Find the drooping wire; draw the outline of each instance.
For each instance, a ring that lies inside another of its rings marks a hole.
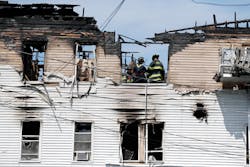
[[[238,154],[230,152],[230,153],[224,151],[216,150],[209,150],[205,148],[198,148],[193,146],[180,143],[181,144],[170,143],[174,146],[182,147],[186,147],[192,149],[196,149],[208,152],[209,154],[212,153],[220,153],[225,154],[223,155],[216,155],[219,156],[226,157],[224,155],[230,156],[239,156]],[[191,138],[186,136],[180,135],[175,134],[167,132],[162,132],[164,133],[172,136],[176,136],[184,138],[187,138],[196,141],[202,142],[206,142],[214,144],[216,144],[224,146],[239,148],[243,148],[242,147],[227,145],[220,143],[213,142],[206,140],[199,139],[195,138]],[[99,128],[106,131],[118,134],[120,134],[120,131],[115,130],[112,128],[105,128],[100,126],[96,126],[95,124],[95,127]],[[72,121],[74,122],[76,120],[71,120],[71,119],[60,116],[57,116],[57,118],[68,121]],[[7,107],[11,107],[9,105],[4,102],[2,105]],[[52,118],[55,116],[49,114],[43,113],[43,114],[51,117]],[[111,117],[110,120],[113,120]],[[102,132],[105,133],[107,132]],[[132,135],[131,137],[133,137]],[[135,135],[134,137],[136,137]],[[140,138],[142,138],[141,136]],[[229,158],[228,156],[227,158]]]
[[[120,3],[115,9],[107,18],[104,22],[100,27],[101,31],[103,31],[108,25],[114,17],[118,12],[122,6],[125,1],[126,0],[122,0]]]
[[[218,6],[232,6],[230,7],[237,6],[242,6],[242,7],[246,6],[250,6],[250,3],[241,3],[243,4],[238,3],[230,4],[220,3],[216,3],[205,1],[201,2],[201,1],[194,0],[190,0],[194,3],[197,4],[205,5]]]

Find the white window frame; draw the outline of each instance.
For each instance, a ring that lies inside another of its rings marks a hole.
[[[19,162],[40,162],[41,152],[41,135],[42,137],[41,133],[42,131],[41,129],[42,125],[41,121],[37,120],[23,120],[25,121],[21,121],[20,124],[20,151]],[[22,150],[23,136],[28,137],[36,137],[38,136],[38,157],[37,159],[25,160],[22,159]],[[23,128],[23,123],[26,122],[39,122],[39,135],[25,135],[22,134]]]
[[[138,123],[138,159],[136,160],[123,160],[123,155],[119,156],[122,158],[121,161],[121,162],[125,163],[142,162],[142,159],[140,157],[144,156],[144,158],[143,162],[146,164],[148,164],[149,163],[148,154],[151,153],[162,153],[162,160],[157,160],[154,162],[163,162],[164,160],[164,153],[163,146],[164,140],[163,142],[164,136],[164,123],[162,122],[155,122],[153,123],[148,123],[146,124]],[[161,144],[162,145],[162,149],[160,150],[148,150],[148,141],[149,143],[148,136],[148,125],[151,124],[163,124]],[[142,142],[144,147],[145,148],[141,148]],[[141,155],[139,154],[143,152],[143,155]],[[122,155],[122,150],[121,153]],[[145,129],[146,127],[146,131]],[[151,163],[153,162],[149,162]]]
[[[72,153],[73,151],[72,161],[75,162],[84,163],[91,162],[93,159],[93,122],[85,121],[75,121],[73,127],[73,148]],[[89,135],[90,133],[90,141],[86,141],[89,142],[90,142],[90,151],[75,151],[75,142],[76,142],[75,138],[75,134],[85,134]],[[90,132],[77,132],[77,133],[75,132],[76,124],[77,123],[90,124],[91,129]],[[90,158],[87,160],[77,160],[77,158],[75,158],[75,153],[90,153]]]

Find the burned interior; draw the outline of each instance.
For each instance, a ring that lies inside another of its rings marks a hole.
[[[45,57],[46,47],[47,41],[37,41],[31,40],[33,41],[24,41],[22,45],[22,52],[23,70],[23,80],[34,81],[40,81],[43,79],[44,71],[44,67]]]
[[[76,51],[75,56],[76,54],[77,72],[77,80],[80,81],[94,81],[96,77],[96,68],[95,70],[96,62],[96,45],[94,44],[82,44],[76,43]]]
[[[162,161],[163,159],[163,151],[162,144],[163,132],[164,124],[162,123],[157,123],[141,124],[140,122],[136,121],[135,122],[129,123],[121,123],[121,138],[122,160],[125,161],[133,161],[137,162],[154,161]],[[146,160],[145,158],[146,155]]]

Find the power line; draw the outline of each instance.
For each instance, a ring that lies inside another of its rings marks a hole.
[[[118,12],[122,6],[125,1],[126,0],[122,0],[120,3],[110,15],[104,22],[103,25],[100,26],[102,32],[105,28],[106,28],[113,18]]]
[[[213,150],[206,148],[196,147],[192,145],[184,144],[180,143],[176,144],[175,142],[171,142],[170,144],[175,146],[184,147],[188,148],[193,149],[204,151],[205,151],[209,154],[214,155],[221,157],[230,158],[241,158],[242,156],[236,152],[235,153],[231,150],[228,152],[220,150],[217,150],[213,149]],[[111,134],[108,132],[111,132],[116,134],[121,135],[120,131],[109,128],[107,128],[100,126],[97,125],[93,126],[103,130],[105,131],[101,131],[105,134]],[[127,134],[131,137],[133,137],[137,139],[139,138],[144,140],[144,137],[136,136],[131,134]],[[71,121],[75,122],[75,120],[71,120],[64,117],[58,116],[57,118],[63,119],[64,120]],[[239,148],[240,149],[244,149],[243,147],[239,147],[230,145],[224,145],[223,143],[223,146]],[[192,138],[190,138],[196,141],[200,141],[207,142],[211,143],[210,141],[203,140]],[[158,143],[159,141],[154,139],[148,138],[152,143],[156,142]],[[178,135],[173,134],[166,132],[162,132],[168,134],[178,136]],[[51,117],[52,119],[53,117],[53,115],[45,114],[46,115]],[[220,143],[213,143],[214,144],[222,144]],[[182,137],[188,138],[189,137],[181,136]],[[219,154],[224,154],[222,155],[217,155]],[[213,154],[216,153],[218,154]]]
[[[232,155],[234,159],[235,157],[236,156],[240,158],[242,156],[236,153],[231,152],[233,151],[227,152],[218,150],[212,149],[214,150],[206,149],[208,148],[195,147],[189,144],[190,145],[180,143],[177,144],[173,142],[171,142],[172,147],[173,146],[184,147],[188,148],[193,149],[204,151],[205,151],[209,154],[218,156],[220,157],[231,158]],[[179,135],[167,132],[163,132],[163,133],[171,135],[180,137],[185,138],[191,139],[195,141],[206,142],[211,143],[211,141],[208,141],[194,138],[188,137],[181,135]],[[106,132],[105,131],[106,131],[118,134],[120,135],[120,131],[115,130],[110,128],[106,128],[99,126],[95,125],[96,128],[106,130],[102,132],[106,134],[111,134]],[[223,144],[219,143],[212,142],[212,144],[218,144],[229,147],[233,147],[242,149],[242,147],[240,147],[228,145]],[[60,119],[68,121],[75,122],[75,120],[72,120],[61,116],[57,116],[58,119]],[[50,115],[50,114],[43,113],[43,114],[52,117],[50,118],[54,118],[54,115]],[[144,137],[142,137],[130,135],[132,137],[134,137],[144,139]],[[4,103],[1,104],[9,108],[12,108]],[[154,139],[152,139],[150,140],[154,142],[154,141]],[[218,153],[222,154],[224,155],[217,155],[219,154]],[[121,123],[123,122],[119,122],[117,123]],[[159,142],[157,141],[155,141],[155,142]],[[217,153],[217,154],[213,154],[216,153]]]
[[[250,3],[245,3],[239,4],[241,3],[230,4],[220,3],[216,3],[204,1],[203,2],[195,0],[191,0],[193,3],[198,4],[206,5],[217,6],[232,6],[230,7],[237,6],[242,6],[242,7],[246,6],[250,6]]]

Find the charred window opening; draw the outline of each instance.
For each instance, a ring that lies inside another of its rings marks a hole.
[[[163,124],[148,124],[148,159],[153,160],[159,161],[163,160],[162,140],[162,138]]]
[[[40,81],[43,79],[44,67],[45,56],[46,46],[46,42],[44,41],[27,41],[23,42],[23,51],[22,55],[23,67],[23,80],[34,81]]]
[[[123,160],[138,160],[138,125],[137,123],[134,123],[130,124],[121,124],[121,135],[122,139],[121,146],[122,150]]]
[[[22,139],[21,156],[21,160],[38,160],[39,156],[39,144],[40,126],[40,122],[36,121],[31,121],[33,122],[23,122],[22,125]]]
[[[143,124],[136,122],[134,122],[129,124],[127,123],[122,123],[121,126],[121,138],[122,160],[125,161],[133,161],[143,162],[152,161],[150,162],[157,161],[162,161],[163,159],[162,139],[164,124],[162,123],[157,123]],[[146,157],[147,159],[144,158]]]
[[[193,111],[193,116],[197,118],[198,120],[203,121],[204,120],[207,124],[207,119],[208,115],[207,111],[204,107],[204,104],[200,103],[196,103],[196,108],[194,112]]]
[[[74,161],[89,161],[91,158],[91,123],[82,123],[76,122],[75,125],[75,133],[74,150],[73,157]]]
[[[96,59],[96,55],[95,53],[96,49],[96,45],[88,45],[76,44],[76,54],[77,72],[77,80],[80,81],[94,81],[95,75],[95,68],[94,70]]]

